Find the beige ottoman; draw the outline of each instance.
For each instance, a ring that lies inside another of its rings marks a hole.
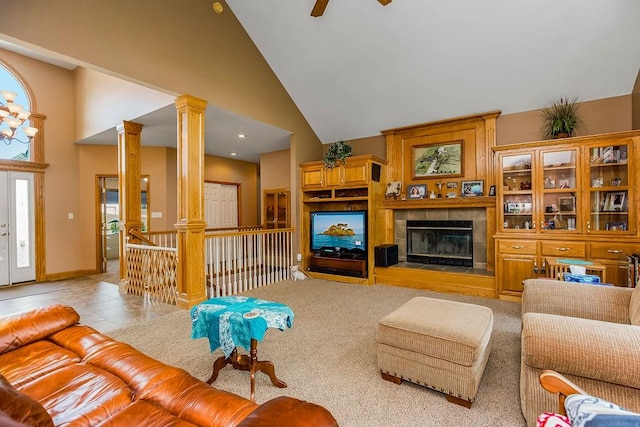
[[[476,305],[423,297],[415,297],[378,322],[376,346],[378,367],[384,379],[400,384],[403,379],[445,393],[449,401],[465,406],[469,408],[474,400],[491,350],[491,339],[494,319],[492,310],[486,307]]]

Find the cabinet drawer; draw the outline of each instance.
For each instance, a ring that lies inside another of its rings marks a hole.
[[[634,253],[640,253],[640,244],[609,242],[602,242],[600,243],[590,243],[590,257],[595,258],[617,260],[623,260],[625,257]]]
[[[559,241],[557,242],[542,242],[542,256],[567,257],[578,257],[582,258],[586,257],[586,246],[584,242],[574,242],[576,243],[564,242]]]
[[[500,253],[523,254],[536,254],[536,241],[516,240],[498,240],[498,249]]]

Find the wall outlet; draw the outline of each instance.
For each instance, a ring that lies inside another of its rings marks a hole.
[[[297,261],[300,262],[302,261],[302,254],[297,254]]]

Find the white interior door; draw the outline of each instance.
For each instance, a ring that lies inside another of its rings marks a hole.
[[[215,183],[204,183],[204,208],[205,220],[207,224],[207,228],[230,228],[238,226],[238,210],[237,185],[231,185]]]
[[[35,246],[34,223],[34,181],[32,173],[7,171],[0,171],[0,286],[35,280]]]

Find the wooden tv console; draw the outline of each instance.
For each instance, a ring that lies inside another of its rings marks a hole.
[[[345,276],[349,276],[363,278],[367,277],[367,259],[361,259],[334,257],[323,256],[317,255],[313,255],[309,260],[309,270],[315,272]]]

